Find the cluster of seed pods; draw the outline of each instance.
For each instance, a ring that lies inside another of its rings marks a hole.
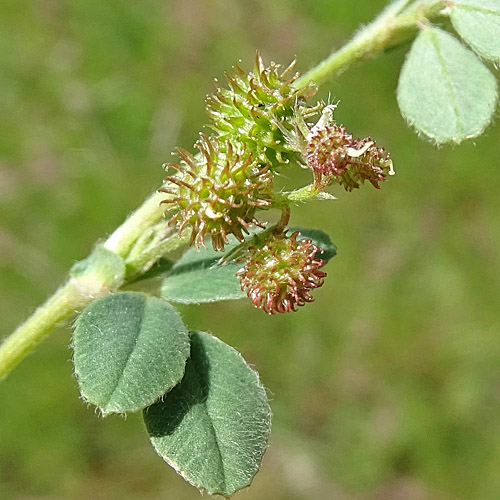
[[[307,101],[315,95],[317,89],[313,83],[298,89],[293,86],[299,75],[293,72],[294,62],[282,71],[276,63],[266,67],[257,53],[253,70],[247,73],[237,63],[230,74],[226,74],[227,88],[216,83],[216,92],[207,98],[207,110],[213,135],[201,134],[195,146],[198,151],[195,155],[178,147],[179,163],[168,163],[163,166],[174,171],[165,178],[160,191],[167,194],[162,202],[168,206],[166,213],[171,213],[168,224],[176,227],[180,236],[187,227],[191,229],[190,246],[205,247],[208,237],[215,251],[224,251],[230,234],[243,244],[252,227],[266,227],[259,217],[259,211],[277,207],[288,212],[288,205],[275,193],[274,176],[288,165],[297,164],[310,169],[314,175],[313,189],[318,192],[336,182],[350,192],[368,180],[376,189],[393,171],[391,157],[370,138],[356,139],[333,120],[334,105],[308,105]],[[287,220],[279,229],[271,231],[267,240],[245,250],[244,265],[236,275],[254,305],[269,314],[290,312],[313,300],[311,291],[321,286],[326,275],[321,269],[325,262],[315,257],[321,249],[308,239],[300,239],[298,232],[287,237],[285,230]],[[316,124],[307,123],[319,110],[323,112]]]

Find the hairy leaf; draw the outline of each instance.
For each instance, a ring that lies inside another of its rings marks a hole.
[[[169,301],[188,304],[193,303],[205,303],[226,300],[233,300],[245,297],[245,293],[241,291],[240,285],[235,275],[236,271],[244,264],[231,263],[223,265],[217,263],[225,253],[217,252],[210,248],[198,250],[191,248],[177,261],[169,274],[163,282],[161,292],[162,297]],[[228,251],[237,244],[233,243],[227,246]]]
[[[460,35],[471,47],[476,52],[481,56],[496,62],[500,61],[500,0],[454,0],[451,7],[450,16],[453,26]]]
[[[398,102],[403,115],[411,125],[438,143],[454,142],[459,143],[465,139],[480,135],[491,120],[496,104],[497,96],[496,79],[477,57],[450,34],[435,27],[425,27],[419,34],[408,55],[401,72],[397,94]]]
[[[77,320],[73,338],[74,358],[75,371],[82,396],[88,401],[101,409],[103,413],[136,411],[151,404],[168,390],[177,384],[184,374],[186,360],[189,355],[189,335],[175,308],[163,300],[133,292],[126,292],[107,296],[97,300],[84,310]]]
[[[228,497],[238,490],[249,485],[258,470],[265,450],[270,429],[271,413],[265,391],[259,380],[257,373],[252,370],[237,351],[213,336],[202,332],[191,332],[191,356],[187,363],[185,375],[181,383],[155,404],[144,410],[144,419],[152,444],[159,455],[191,484],[212,494],[219,494]]]

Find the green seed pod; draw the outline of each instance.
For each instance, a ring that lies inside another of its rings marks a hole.
[[[237,63],[232,74],[225,73],[229,88],[224,88],[216,84],[217,89],[215,94],[207,97],[207,112],[211,120],[211,126],[218,136],[224,140],[229,140],[233,143],[240,142],[246,143],[250,150],[256,152],[256,160],[265,164],[271,162],[271,169],[276,169],[282,164],[286,164],[291,160],[300,161],[308,130],[306,120],[317,113],[321,106],[309,107],[305,103],[316,94],[317,88],[313,83],[301,89],[294,89],[293,84],[298,77],[298,72],[291,76],[295,61],[280,73],[280,66],[273,63],[266,69],[260,56],[257,52],[253,72],[246,73]]]
[[[314,300],[311,294],[311,290],[322,286],[326,273],[319,270],[326,262],[315,257],[322,250],[309,239],[298,239],[299,232],[294,232],[289,238],[283,233],[273,234],[262,247],[250,247],[247,251],[247,255],[239,260],[247,263],[237,273],[243,291],[247,288],[247,293],[254,306],[269,314],[284,313],[295,311],[297,306],[302,306],[306,303]]]
[[[194,156],[185,150],[179,148],[177,154],[181,160],[180,164],[168,164],[164,166],[176,169],[177,173],[164,179],[165,184],[159,191],[172,195],[161,202],[172,206],[166,211],[175,211],[168,224],[177,226],[180,235],[187,226],[192,228],[190,243],[196,247],[205,246],[205,237],[210,235],[214,250],[224,250],[224,245],[228,242],[227,235],[232,234],[240,241],[244,241],[243,233],[247,233],[252,225],[263,226],[255,217],[256,210],[271,207],[273,198],[273,183],[268,164],[264,165],[255,161],[253,154],[248,153],[245,145],[237,147],[229,142],[202,134],[196,146],[200,153]]]

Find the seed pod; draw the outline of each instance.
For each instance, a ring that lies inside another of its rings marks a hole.
[[[271,168],[275,169],[292,159],[300,161],[303,139],[307,132],[305,121],[316,113],[321,106],[309,107],[305,103],[316,94],[317,89],[314,83],[297,90],[292,85],[298,77],[298,73],[292,74],[295,60],[281,73],[280,66],[274,63],[266,68],[257,52],[253,72],[247,73],[236,63],[231,74],[225,73],[229,88],[223,88],[216,83],[216,93],[207,97],[207,112],[211,120],[211,126],[220,138],[227,139],[234,143],[242,142],[248,145],[251,150],[256,152],[257,160],[266,163],[271,162]]]
[[[283,233],[272,235],[261,248],[249,247],[246,257],[239,260],[247,263],[236,273],[240,281],[242,290],[246,290],[254,306],[264,311],[268,314],[283,313],[296,310],[296,308],[314,300],[311,294],[312,289],[322,286],[326,274],[319,269],[326,263],[315,256],[322,250],[309,239],[298,239],[300,232],[294,232],[289,238]]]
[[[244,241],[244,235],[252,225],[263,226],[255,217],[256,209],[265,209],[272,205],[273,195],[273,183],[268,164],[264,165],[255,161],[253,154],[247,152],[246,146],[236,147],[229,142],[202,135],[196,145],[199,152],[195,157],[185,150],[179,148],[177,154],[181,161],[180,164],[166,164],[166,167],[174,168],[177,173],[164,179],[165,184],[159,191],[172,195],[161,202],[170,205],[168,211],[175,212],[169,221],[169,225],[176,225],[180,235],[186,227],[191,227],[190,245],[205,246],[205,236],[211,236],[213,248],[218,251],[224,250],[224,245],[228,242],[227,235],[232,234],[240,241]]]
[[[326,186],[336,179],[347,191],[351,191],[367,180],[375,187],[379,188],[379,182],[385,181],[388,175],[394,174],[391,157],[383,148],[379,148],[371,138],[355,139],[348,133],[343,125],[332,124],[319,128],[310,134],[308,144],[306,148],[306,157],[308,165],[314,172],[316,184],[320,186]]]

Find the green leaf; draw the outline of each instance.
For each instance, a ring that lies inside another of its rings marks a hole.
[[[75,371],[82,396],[91,403],[99,407],[104,413],[137,411],[151,404],[163,394],[178,383],[184,374],[185,364],[190,350],[188,333],[177,311],[171,305],[160,299],[133,292],[126,292],[106,296],[95,301],[77,318],[73,339]]]
[[[153,446],[159,455],[191,484],[212,494],[219,494],[229,498],[235,491],[249,485],[259,468],[270,430],[271,414],[265,391],[259,380],[257,373],[252,370],[238,352],[215,337],[203,332],[191,332],[191,354],[183,381],[161,400],[144,410],[144,419]]]
[[[102,245],[97,245],[89,256],[85,259],[74,264],[70,271],[70,275],[74,278],[79,278],[83,276],[95,276],[100,283],[105,283],[112,289],[116,289],[124,282],[125,272],[125,265],[123,259],[115,253],[107,249]]]
[[[485,58],[500,63],[500,0],[456,0],[451,3],[450,16],[451,20],[454,27],[459,34],[471,47],[476,53]]]
[[[186,251],[183,256],[179,259],[163,282],[161,290],[162,297],[170,302],[188,304],[213,302],[227,300],[236,300],[246,297],[246,293],[242,291],[235,273],[245,264],[232,261],[222,263],[218,262],[231,252],[240,244],[235,239],[231,239],[231,243],[226,248],[226,253],[217,252],[210,248],[197,251],[194,247]],[[289,231],[299,231],[302,236],[298,239],[309,238],[318,246],[324,250],[318,253],[318,258],[327,261],[336,254],[336,249],[328,236],[323,231],[300,228],[294,228]],[[253,236],[259,239],[259,232]],[[253,239],[249,239],[250,244]]]
[[[448,33],[434,27],[426,27],[420,32],[413,45],[402,68],[397,93],[400,110],[408,123],[438,143],[454,142],[459,143],[465,139],[480,135],[491,120],[496,105],[497,95],[496,79],[474,54]]]
[[[198,250],[190,247],[175,264],[172,270],[163,282],[161,290],[162,297],[169,301],[186,304],[197,303],[206,303],[220,301],[241,299],[247,295],[241,291],[240,285],[235,275],[236,271],[244,264],[231,263],[222,265],[217,263],[225,253],[217,252],[210,248]],[[226,247],[228,252],[238,244],[234,242]]]

